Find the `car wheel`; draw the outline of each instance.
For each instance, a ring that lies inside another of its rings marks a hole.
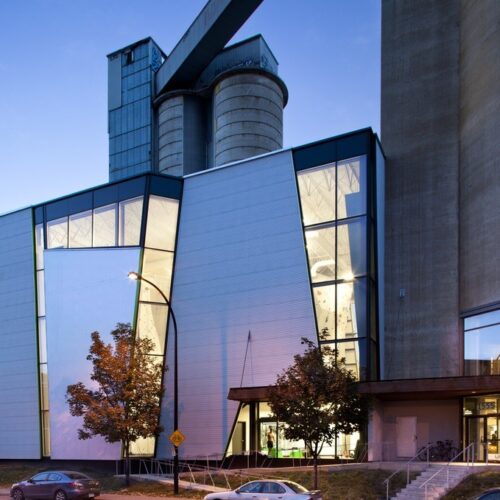
[[[54,500],[67,500],[67,494],[62,490],[57,490],[54,496]]]
[[[12,493],[12,496],[14,500],[24,500],[24,495],[21,489],[16,488]]]

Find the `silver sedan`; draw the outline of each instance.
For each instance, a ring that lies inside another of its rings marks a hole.
[[[245,500],[247,499],[258,500],[322,500],[320,491],[309,491],[300,485],[291,481],[283,480],[259,480],[247,483],[235,490],[228,492],[212,493],[204,497],[204,500]]]

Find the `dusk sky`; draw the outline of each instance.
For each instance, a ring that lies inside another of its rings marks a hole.
[[[205,4],[205,0],[2,0],[0,4],[0,38],[3,49],[0,59],[0,181],[2,188],[0,214],[107,182],[108,178],[107,93],[107,54],[150,35],[168,54]],[[289,89],[289,100],[284,117],[284,147],[291,147],[368,126],[379,132],[380,110],[380,0],[265,0],[231,42],[235,42],[259,33],[263,35],[280,64],[278,73]]]

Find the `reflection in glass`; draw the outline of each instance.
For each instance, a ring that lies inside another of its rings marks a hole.
[[[37,277],[37,300],[38,316],[45,316],[45,300],[44,277],[44,271],[37,271],[36,275]]]
[[[38,320],[39,345],[39,363],[47,363],[47,350],[46,327],[46,322],[45,317],[39,317]]]
[[[357,280],[354,282],[338,284],[337,287],[337,339],[346,339],[361,336],[366,336],[366,291],[365,280]]]
[[[39,270],[44,268],[44,254],[43,256],[44,248],[44,237],[43,224],[39,224],[35,226],[35,231],[36,253],[36,269]]]
[[[319,333],[325,331],[326,336],[322,340],[335,340],[335,285],[327,285],[313,288],[314,300],[318,330]]]
[[[145,249],[144,252],[142,275],[159,287],[162,292],[169,298],[174,254],[170,252],[161,251],[157,250]],[[151,302],[166,303],[158,292],[145,281],[141,281],[140,301]]]
[[[155,348],[149,353],[163,356],[164,353],[166,328],[168,309],[167,305],[159,304],[140,303],[139,308],[137,322],[137,333],[140,338],[149,338],[154,342]]]
[[[139,438],[134,442],[129,444],[129,451],[131,455],[138,456],[150,456],[154,455],[155,442],[155,438],[151,437],[149,438]]]
[[[47,222],[47,249],[60,248],[67,248],[68,244],[68,218],[64,217],[59,219]]]
[[[47,364],[40,364],[40,378],[41,400],[41,410],[49,410],[48,382],[48,377]]]
[[[351,342],[338,342],[335,347],[337,351],[338,358],[344,358],[346,368],[354,375],[356,379],[361,380],[362,366],[360,366],[360,347],[358,341],[353,341]]]
[[[349,280],[356,276],[366,274],[366,228],[365,217],[352,221],[337,226],[337,259],[338,263],[337,270],[337,279],[345,279]]]
[[[318,282],[335,280],[335,227],[330,227],[314,230],[306,230],[305,234],[310,270],[311,279],[313,283]]]
[[[51,453],[50,442],[50,415],[49,411],[42,411],[42,452],[44,457],[48,457]]]
[[[465,331],[464,338],[465,375],[500,375],[500,324],[494,325],[474,330]]]
[[[469,317],[464,319],[464,330],[467,331],[473,329],[479,328],[496,324],[500,324],[500,309]]]
[[[69,248],[83,248],[92,246],[92,210],[80,213],[69,216]]]
[[[105,247],[116,246],[116,233],[117,226],[116,222],[117,218],[117,208],[115,204],[105,206],[94,209],[93,216],[93,247]]]
[[[358,158],[344,161],[337,164],[337,184],[338,188],[337,207],[337,219],[341,219],[354,216],[366,214],[366,156]]]
[[[136,246],[140,243],[143,197],[139,197],[124,201],[119,203],[119,219],[120,223],[119,234],[119,246]]]
[[[152,195],[149,198],[149,202],[147,222],[146,241],[145,246],[147,247],[174,251],[175,247],[176,231],[179,201]]]
[[[297,175],[303,216],[303,222],[305,226],[323,222],[335,220],[335,163],[320,167],[299,172]]]

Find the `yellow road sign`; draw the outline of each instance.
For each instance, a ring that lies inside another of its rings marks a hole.
[[[169,439],[174,446],[178,447],[184,442],[185,438],[185,437],[181,431],[177,430],[175,430],[169,437]]]

